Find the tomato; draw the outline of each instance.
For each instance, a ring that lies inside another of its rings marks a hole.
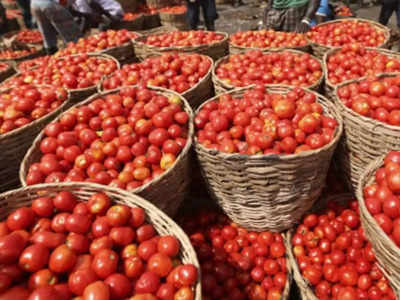
[[[129,227],[116,227],[112,228],[109,234],[110,238],[112,239],[114,244],[120,246],[124,246],[130,244],[135,238],[135,232]]]
[[[68,278],[68,286],[72,293],[79,296],[83,295],[83,293],[86,287],[90,284],[96,281],[97,281],[98,278],[94,271],[88,268],[84,269],[80,269],[70,274]]]
[[[66,245],[62,245],[54,249],[50,256],[49,263],[49,269],[54,272],[57,273],[64,273],[70,271],[74,266],[76,262],[77,258],[77,257],[73,250],[72,250]]]
[[[3,264],[9,264],[17,261],[18,258],[24,249],[26,243],[23,237],[20,235],[16,233],[11,233],[5,236],[1,237],[0,238],[0,263]]]
[[[29,300],[37,300],[54,299],[58,297],[58,294],[54,287],[50,286],[46,286],[35,289],[32,293],[31,293],[28,299]]]
[[[156,293],[160,285],[160,278],[155,274],[151,272],[144,272],[139,278],[136,282],[135,287],[135,293],[143,294],[148,293]]]
[[[97,281],[88,285],[84,290],[83,296],[83,300],[109,300],[110,298],[110,291],[109,287],[103,282],[101,281]]]
[[[65,244],[76,253],[79,254],[87,253],[89,250],[89,244],[90,242],[88,238],[84,235],[73,233],[71,233],[67,236]]]
[[[46,247],[41,244],[35,244],[26,248],[22,253],[19,259],[19,266],[24,270],[30,272],[34,272],[38,271],[44,267],[48,262],[49,258],[49,251]]]
[[[102,278],[106,278],[117,270],[118,262],[119,259],[117,253],[109,249],[101,249],[94,257],[92,263],[92,268],[98,277]]]
[[[77,200],[75,196],[71,193],[66,191],[62,191],[57,194],[53,199],[53,203],[55,208],[60,211],[71,212],[72,212],[76,204]]]
[[[112,299],[122,299],[127,297],[131,293],[132,287],[131,283],[127,277],[121,274],[116,273],[111,275],[107,277],[105,281],[104,281],[109,287],[111,298]]]
[[[99,217],[101,218],[97,218],[92,224],[92,228],[91,232],[94,236],[94,237],[98,238],[109,234],[111,229],[106,217]]]
[[[111,201],[109,197],[103,193],[97,193],[92,195],[88,201],[88,203],[89,211],[93,214],[97,214],[101,215],[105,214],[108,209],[111,205]]]
[[[303,275],[305,279],[307,279],[310,283],[314,285],[318,284],[321,279],[322,275],[321,271],[314,267],[310,266],[303,271]]]
[[[129,220],[131,217],[131,213],[128,207],[120,205],[114,205],[107,210],[107,215],[106,213],[108,223],[112,226],[122,226],[126,224]]]
[[[157,243],[151,240],[147,240],[139,244],[139,246],[137,252],[139,257],[144,260],[147,261],[149,260],[151,256],[157,252]]]
[[[90,245],[90,253],[93,255],[95,255],[104,249],[111,249],[113,246],[113,240],[108,236],[103,236],[92,241],[92,242]]]
[[[174,300],[193,300],[194,298],[194,293],[190,288],[186,287],[181,287],[174,295]]]
[[[140,227],[144,222],[145,220],[145,212],[142,208],[136,207],[135,207],[131,209],[131,214],[130,225],[136,228]]]
[[[35,199],[32,203],[32,209],[36,214],[37,215],[41,217],[49,217],[53,214],[54,206],[51,198],[49,197],[42,197]]]
[[[0,295],[0,299],[3,300],[26,300],[29,298],[30,294],[30,293],[28,290],[21,286],[16,286],[9,289]]]
[[[33,243],[40,244],[41,244],[50,249],[56,248],[57,247],[64,243],[65,239],[66,238],[64,234],[58,233],[54,233],[50,231],[42,231],[34,233],[30,239]]]
[[[43,269],[36,272],[30,276],[28,284],[30,290],[32,290],[45,286],[51,285],[55,285],[58,281],[58,279],[56,275],[48,269]]]
[[[33,210],[31,208],[23,207],[19,208],[9,215],[6,222],[8,227],[11,231],[13,231],[21,229],[25,229],[32,225],[34,221],[35,214]]]

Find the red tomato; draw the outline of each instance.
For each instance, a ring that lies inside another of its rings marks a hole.
[[[83,300],[109,300],[110,298],[110,291],[108,286],[102,281],[96,281],[87,286],[84,291],[83,296]]]
[[[24,270],[30,272],[34,272],[38,271],[44,267],[48,262],[49,258],[49,251],[46,247],[41,244],[35,244],[26,248],[22,253],[19,259],[19,266]]]
[[[109,249],[102,249],[94,256],[92,264],[92,269],[95,271],[96,275],[103,279],[106,278],[117,270],[118,262],[119,259],[117,253]]]
[[[49,261],[49,269],[52,271],[56,273],[64,273],[70,271],[74,266],[76,262],[77,258],[77,257],[73,250],[72,250],[66,245],[62,245],[58,247],[51,253]]]

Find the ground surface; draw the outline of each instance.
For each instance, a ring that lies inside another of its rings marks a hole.
[[[245,5],[235,8],[228,4],[219,4],[217,7],[219,18],[216,22],[216,28],[221,31],[230,33],[255,29],[257,28],[257,24],[262,18],[264,7],[259,3],[262,1],[252,0],[243,0]],[[361,8],[356,10],[356,13],[358,17],[364,18],[377,21],[380,10],[380,6],[373,6],[368,8]],[[395,15],[393,15],[390,21],[390,26],[395,26],[396,24]],[[355,9],[358,7],[355,3],[350,6]]]

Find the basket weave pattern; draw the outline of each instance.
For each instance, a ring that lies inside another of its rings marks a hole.
[[[160,176],[148,183],[130,191],[143,197],[171,216],[175,215],[179,207],[183,201],[188,189],[190,182],[190,158],[189,151],[192,143],[193,127],[193,113],[189,105],[185,99],[177,94],[171,91],[159,88],[150,88],[161,94],[168,96],[172,94],[179,97],[184,104],[184,110],[189,114],[189,121],[188,136],[186,144],[179,155],[173,166]],[[19,175],[22,185],[26,187],[26,178],[30,165],[39,161],[42,156],[40,149],[40,143],[44,136],[43,130],[36,138],[29,149],[24,158],[21,165]],[[72,107],[71,109],[85,105],[100,97],[117,92],[120,89],[116,89],[94,95],[86,100]],[[61,117],[59,116],[56,121]]]
[[[252,156],[239,154],[227,154],[211,149],[207,149],[195,140],[195,148],[203,176],[207,182],[207,186],[211,194],[234,222],[250,230],[265,231],[263,230],[282,231],[288,229],[298,222],[305,212],[309,210],[321,193],[332,156],[342,132],[342,124],[341,117],[337,109],[325,98],[315,93],[326,114],[333,117],[338,121],[339,125],[334,138],[330,143],[319,149],[290,155],[256,155]],[[270,92],[287,93],[292,87],[283,86],[271,86],[266,89]],[[230,91],[231,96],[242,96],[247,88]],[[209,101],[218,100],[217,96]]]
[[[392,285],[397,298],[399,299],[400,295],[400,250],[381,228],[366,208],[363,195],[363,190],[365,186],[375,182],[375,173],[378,168],[382,167],[386,154],[373,161],[366,167],[359,180],[356,195],[359,204],[361,221],[366,236],[370,242],[375,252],[377,260],[383,268],[382,269]]]
[[[366,78],[361,78],[340,84],[336,87],[335,94],[335,102],[341,111],[344,125],[344,133],[339,146],[338,159],[341,167],[344,172],[345,178],[350,189],[356,190],[359,179],[366,165],[380,156],[392,150],[400,149],[400,127],[389,125],[371,118],[362,116],[355,112],[350,108],[346,107],[338,97],[337,90],[341,87],[356,82],[360,82]],[[378,77],[393,76],[397,75],[385,74]]]
[[[162,235],[173,235],[179,240],[181,247],[179,255],[183,263],[195,265],[200,270],[199,263],[194,249],[191,244],[190,240],[180,227],[170,218],[152,204],[140,197],[122,190],[91,183],[78,183],[73,183],[43,184],[31,186],[7,192],[0,195],[0,220],[5,219],[10,212],[22,206],[31,206],[32,200],[40,194],[42,197],[47,196],[51,197],[61,191],[69,191],[73,193],[80,199],[86,201],[95,193],[102,192],[108,195],[114,202],[132,207],[139,207],[145,210],[147,221],[152,224],[157,232]],[[196,284],[194,291],[196,300],[201,300],[201,291],[200,276]]]

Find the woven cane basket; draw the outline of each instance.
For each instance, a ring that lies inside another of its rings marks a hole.
[[[105,49],[105,50],[93,53],[99,55],[99,54],[103,55],[107,55],[112,57],[116,60],[121,64],[123,64],[127,61],[135,58],[135,54],[134,49],[131,41],[128,42],[116,47]],[[134,33],[138,36],[136,37],[142,36],[138,33],[136,32]]]
[[[114,29],[126,29],[130,31],[134,31],[141,30],[144,28],[145,16],[143,15],[139,15],[138,17],[133,20],[122,20],[122,21],[117,23],[114,27]]]
[[[149,56],[157,55],[163,52],[169,52],[173,51],[178,52],[193,52],[209,56],[213,59],[216,60],[228,54],[228,34],[221,32],[216,32],[216,33],[224,36],[223,40],[210,44],[201,45],[197,46],[179,47],[157,47],[145,44],[144,42],[148,36],[141,36],[134,40],[135,53],[139,59],[143,60]]]
[[[18,178],[19,166],[23,159],[26,152],[32,144],[35,138],[45,126],[64,110],[70,103],[70,96],[68,93],[68,98],[56,109],[48,114],[22,127],[16,129],[4,134],[0,134],[0,193],[10,189],[18,187],[20,183]]]
[[[336,107],[324,97],[310,90],[305,90],[316,95],[318,103],[322,104],[325,114],[336,119],[339,125],[331,142],[320,149],[288,155],[256,155],[228,154],[204,147],[195,138],[195,148],[203,176],[207,183],[207,187],[212,195],[230,218],[236,223],[250,230],[261,231],[267,230],[276,231],[282,231],[292,227],[298,222],[305,212],[311,208],[322,192],[332,156],[342,132],[342,122],[340,114]],[[267,86],[266,91],[277,93],[286,93],[293,89],[292,86]],[[244,88],[231,91],[227,93],[233,96],[242,96],[244,92],[251,88]],[[218,96],[204,103],[196,112],[200,111],[201,107],[210,101],[216,101]]]
[[[180,258],[184,264],[194,264],[200,271],[200,266],[194,249],[188,237],[180,227],[169,217],[152,204],[140,197],[117,188],[113,188],[91,183],[84,183],[72,182],[70,183],[63,183],[43,184],[31,186],[9,191],[0,195],[0,220],[4,220],[12,211],[23,206],[30,206],[33,200],[39,195],[42,197],[54,197],[58,192],[65,191],[69,191],[76,195],[80,200],[87,201],[93,194],[101,192],[106,194],[116,203],[133,207],[139,207],[145,210],[147,221],[153,225],[156,231],[161,235],[171,235],[176,237],[180,243]],[[201,281],[199,272],[199,278],[194,288],[195,300],[201,300]]]
[[[8,66],[8,68],[0,73],[0,82],[4,81],[5,80],[16,73],[15,68],[14,68],[12,63],[6,63]]]
[[[338,23],[346,20],[350,20],[369,23],[369,24],[373,26],[378,30],[383,31],[385,36],[385,42],[381,45],[377,46],[377,48],[387,48],[387,45],[390,39],[390,31],[387,27],[380,24],[376,22],[370,20],[357,18],[345,18],[343,19],[335,20],[322,23],[316,26],[325,26],[323,25]],[[337,47],[318,44],[312,41],[307,38],[311,46],[314,55],[321,59],[323,58],[324,54],[328,51],[333,48],[337,48]]]
[[[236,54],[252,50],[259,50],[264,52],[273,51],[279,51],[286,50],[288,49],[301,51],[310,53],[311,51],[310,45],[299,46],[295,47],[291,47],[271,48],[262,48],[248,47],[238,46],[231,42],[229,42],[229,53],[232,54]]]
[[[179,155],[173,166],[160,176],[148,183],[130,191],[145,198],[154,204],[163,211],[172,216],[176,213],[179,207],[183,201],[190,183],[190,157],[189,152],[192,143],[193,129],[193,113],[189,105],[185,99],[178,94],[171,91],[159,88],[150,88],[167,97],[173,95],[179,97],[183,103],[184,109],[189,115],[189,121],[188,136],[186,144]],[[40,161],[42,154],[40,150],[40,143],[44,136],[43,130],[36,138],[29,149],[24,158],[21,165],[19,174],[22,185],[26,187],[26,178],[30,165],[36,162]],[[78,107],[88,104],[94,100],[105,95],[112,94],[119,91],[119,89],[96,94],[84,101],[72,107],[71,110]],[[61,115],[54,121],[58,121]]]
[[[187,14],[186,12],[181,14],[174,14],[160,11],[159,13],[161,25],[164,26],[172,26],[180,30],[184,31],[189,29],[189,25],[187,21]]]
[[[140,34],[144,35],[148,35],[159,34],[170,32],[177,31],[179,30],[175,27],[171,26],[159,26],[151,29],[145,30],[140,31]]]
[[[288,254],[291,267],[294,279],[300,291],[302,299],[311,300],[320,300],[315,294],[310,284],[302,275],[296,259],[293,252],[292,247],[293,249],[291,242],[293,234],[293,231],[288,231],[285,241],[286,245],[286,251]],[[326,204],[333,201],[341,204],[345,204],[354,199],[354,196],[351,194],[339,194],[335,195],[326,198],[322,198],[319,202],[317,202],[313,210],[318,211],[322,208],[324,208]]]
[[[228,61],[230,56],[226,56],[218,60],[215,64],[212,73],[212,79],[214,86],[215,91],[217,95],[240,87],[236,87],[229,84],[218,78],[216,74],[216,70],[218,66]],[[323,80],[324,75],[322,74],[321,78],[316,82],[313,85],[306,87],[312,90],[318,91],[321,87]],[[288,49],[284,49],[286,50],[272,51],[265,51],[264,53],[288,52],[291,52],[297,54],[304,54],[304,52],[296,50]],[[321,69],[322,70],[323,70],[323,66],[321,61],[317,58],[313,56],[311,56],[315,59],[320,63]]]
[[[333,100],[335,97],[335,89],[336,85],[332,84],[329,80],[328,73],[328,68],[327,63],[330,57],[335,54],[341,50],[341,48],[334,48],[329,50],[324,54],[324,55],[322,63],[323,64],[323,68],[325,81],[324,90],[325,94],[328,98]],[[398,52],[393,51],[385,49],[379,48],[366,47],[365,49],[368,51],[375,51],[390,58],[395,59],[400,61],[400,53]]]
[[[367,165],[378,157],[392,150],[400,149],[400,127],[387,124],[374,119],[362,116],[353,111],[352,109],[345,106],[338,96],[337,91],[340,87],[356,82],[360,82],[366,78],[355,79],[357,80],[348,81],[338,85],[335,90],[335,104],[340,109],[343,119],[344,129],[344,133],[338,147],[337,157],[340,165],[343,171],[344,178],[349,188],[355,191],[361,175]],[[390,76],[397,76],[394,74],[380,74],[379,78]]]
[[[98,84],[86,88],[76,89],[67,89],[70,95],[70,102],[68,107],[67,108],[71,105],[75,104],[85,99],[96,92],[97,90]],[[102,58],[111,60],[115,62],[117,66],[117,69],[119,69],[120,65],[118,61],[113,57],[109,55],[104,54],[98,55],[100,54],[86,54],[89,56],[101,57]],[[14,78],[23,74],[24,74],[23,71],[22,73],[18,73],[3,82],[5,83],[6,85],[8,81],[13,79]],[[78,56],[81,54],[77,54],[75,55],[70,55],[73,56]],[[63,59],[63,57],[59,57],[56,59]]]
[[[213,86],[211,78],[211,75],[214,63],[212,59],[206,56],[205,57],[209,59],[211,64],[208,73],[202,78],[192,87],[186,91],[180,94],[183,98],[184,97],[192,108],[196,108],[200,105],[206,100],[210,98],[214,95],[213,90]],[[99,91],[107,91],[103,87],[102,83],[99,86]],[[103,82],[106,78],[104,78],[102,82]]]
[[[382,269],[394,288],[394,291],[398,300],[400,297],[400,249],[388,236],[381,228],[374,218],[371,215],[365,205],[363,191],[364,187],[375,182],[375,173],[377,169],[383,166],[384,161],[386,154],[376,159],[366,166],[358,182],[356,196],[358,200],[362,225],[366,236],[370,242],[375,252],[377,260],[383,268]]]

